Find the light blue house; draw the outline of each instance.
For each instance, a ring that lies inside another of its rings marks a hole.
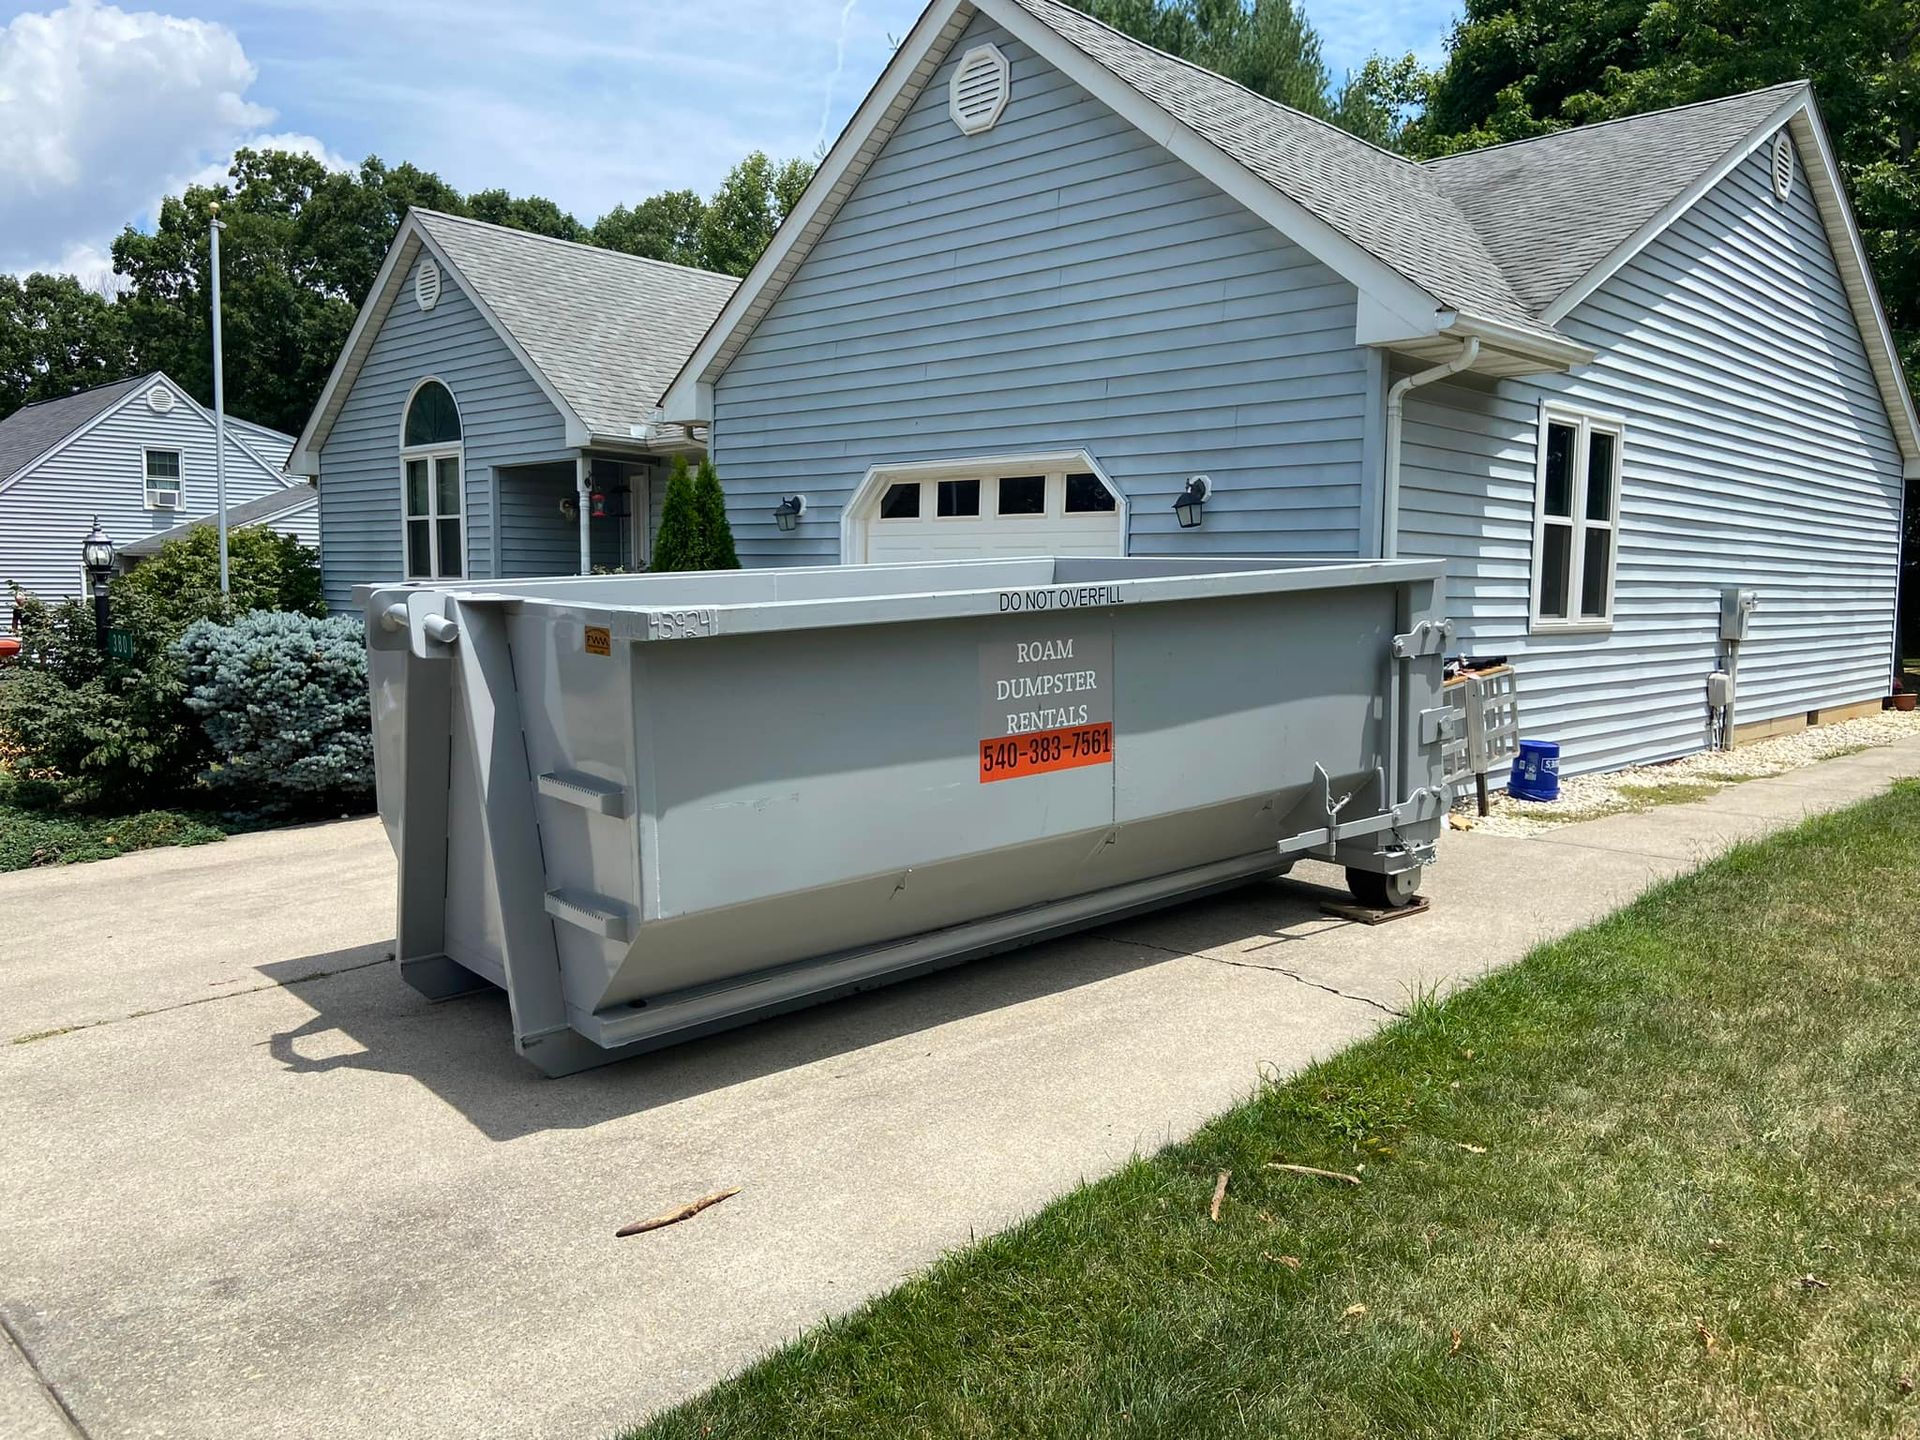
[[[1463,650],[1510,657],[1520,670],[1527,731],[1565,744],[1569,770],[1666,758],[1703,745],[1707,675],[1723,663],[1722,590],[1747,586],[1760,597],[1740,660],[1739,720],[1778,728],[1876,708],[1889,687],[1902,485],[1920,469],[1920,429],[1812,94],[1796,84],[1418,165],[1129,39],[1055,0],[934,0],[902,45],[786,223],[665,394],[666,420],[709,427],[743,557],[757,566],[1025,553],[1444,557]],[[1197,527],[1181,528],[1173,502],[1188,487],[1205,496]],[[790,531],[773,514],[790,496],[805,503]]]
[[[654,423],[658,396],[739,283],[732,278],[425,210],[409,212],[290,459],[291,470],[316,480],[327,544],[323,557],[327,601],[344,609],[355,585],[415,577],[521,577],[646,567],[672,456],[704,453],[687,429]]]
[[[136,559],[188,524],[210,520],[217,507],[214,416],[165,374],[153,372],[21,408],[0,421],[0,599],[10,581],[48,601],[87,594],[79,547],[96,519],[129,559]],[[293,437],[229,416],[226,429],[225,475],[230,525],[265,524],[316,549],[320,540],[314,490],[282,471]],[[11,606],[0,606],[0,628],[11,624]]]

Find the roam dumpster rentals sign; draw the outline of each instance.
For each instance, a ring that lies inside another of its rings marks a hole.
[[[1015,640],[980,645],[982,708],[979,779],[986,783],[1112,762],[1112,634],[1049,628]]]

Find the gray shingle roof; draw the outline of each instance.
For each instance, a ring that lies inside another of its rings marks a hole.
[[[230,530],[265,522],[317,502],[317,490],[310,484],[295,483],[282,490],[228,507],[228,524]],[[213,525],[217,520],[217,514],[207,514],[190,519],[165,531],[157,532],[120,546],[120,554],[132,557],[142,557],[156,553],[168,541],[183,535],[192,528]]]
[[[1675,199],[1799,89],[1799,82],[1416,164],[1206,70],[1153,49],[1056,0],[1012,1],[1222,151],[1442,302],[1488,319],[1533,325],[1554,300]]]
[[[64,397],[25,406],[0,421],[0,482],[9,478],[40,455],[153,378],[156,372],[90,388]]]
[[[542,373],[595,434],[625,437],[632,426],[646,420],[665,389],[740,282],[730,277],[424,210],[413,211],[419,222]]]
[[[1803,81],[1571,130],[1434,160],[1423,166],[1473,225],[1505,272],[1522,302],[1537,315],[1684,192],[1777,109],[1807,87]]]
[[[1449,194],[1421,167],[1205,69],[1153,49],[1056,0],[1015,0],[1024,10],[1227,155],[1442,302],[1491,319],[1525,324],[1532,319],[1501,269]]]

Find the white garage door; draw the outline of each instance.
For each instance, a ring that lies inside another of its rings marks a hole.
[[[1104,556],[1124,553],[1124,513],[1118,497],[1096,472],[1069,463],[1011,464],[994,469],[947,466],[908,469],[876,475],[863,492],[852,519],[848,559],[877,563],[1039,555]]]

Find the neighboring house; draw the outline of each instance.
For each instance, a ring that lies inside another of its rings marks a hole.
[[[266,494],[252,500],[228,506],[229,531],[264,525],[278,533],[288,535],[317,552],[321,547],[317,491],[308,483],[294,483],[275,493]],[[165,543],[188,533],[191,529],[214,527],[219,520],[216,512],[203,515],[173,528],[117,547],[118,558],[123,567],[130,567],[156,554]],[[292,436],[282,436],[289,451],[293,442]]]
[[[1563,742],[1570,771],[1669,757],[1702,746],[1725,587],[1753,587],[1761,600],[1740,659],[1739,720],[1781,725],[1875,708],[1889,687],[1902,485],[1920,459],[1915,413],[1812,94],[1799,83],[1418,165],[1130,39],[1055,0],[935,0],[913,29],[787,221],[663,398],[665,420],[707,424],[743,558],[750,566],[1026,553],[1444,557],[1461,650],[1515,660],[1528,733]],[[1211,486],[1198,528],[1179,529],[1173,499],[1201,474]],[[781,533],[771,513],[791,493],[807,501],[797,528]]]
[[[214,417],[178,385],[158,371],[21,408],[0,422],[0,587],[10,581],[50,601],[86,594],[80,544],[96,520],[122,550],[168,535],[193,516],[210,515],[217,505]],[[224,468],[230,514],[252,502],[285,502],[313,492],[280,470],[293,437],[228,417]],[[315,546],[318,538],[310,507],[303,519],[296,505],[265,520]],[[11,624],[11,606],[0,606],[0,624]]]
[[[654,424],[658,396],[737,286],[737,279],[427,211],[408,214],[288,464],[316,481],[327,545],[323,559],[328,602],[345,608],[354,585],[413,577],[517,577],[577,573],[585,550],[594,567],[639,569],[647,563],[671,456],[703,451],[685,429]]]

